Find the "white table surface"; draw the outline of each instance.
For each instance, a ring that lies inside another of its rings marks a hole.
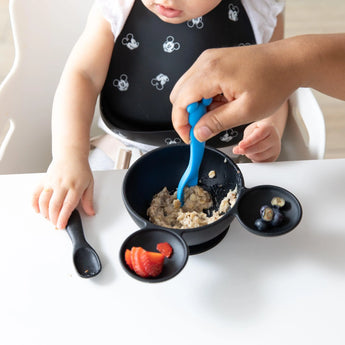
[[[274,184],[284,187],[296,195],[303,207],[303,217],[298,227],[290,233],[276,238],[259,237],[246,231],[235,218],[226,237],[219,245],[205,253],[189,257],[187,265],[179,275],[164,283],[150,284],[137,281],[125,273],[119,263],[118,254],[121,243],[129,234],[138,228],[128,215],[121,198],[121,185],[125,171],[95,172],[95,201],[98,215],[91,217],[82,216],[86,237],[99,254],[103,267],[101,274],[93,279],[82,279],[77,275],[72,262],[72,246],[66,231],[57,229],[30,208],[31,193],[41,174],[0,175],[0,263],[1,271],[0,294],[0,344],[8,345],[49,344],[137,344],[229,344],[250,345],[315,344],[345,344],[345,159],[338,160],[308,161],[240,165],[247,187],[263,184]]]

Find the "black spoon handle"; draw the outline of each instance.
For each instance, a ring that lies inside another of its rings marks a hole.
[[[69,236],[75,248],[80,247],[84,245],[88,245],[84,235],[81,219],[79,212],[75,209],[72,213],[69,219],[66,229]]]

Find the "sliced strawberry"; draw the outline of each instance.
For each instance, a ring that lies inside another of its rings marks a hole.
[[[132,269],[134,270],[134,256],[136,249],[136,247],[132,247],[130,253],[131,251],[131,259],[132,267],[133,267]]]
[[[131,250],[127,249],[126,248],[125,255],[125,261],[127,265],[128,265],[131,270],[133,270],[133,267],[131,257]]]
[[[169,258],[172,254],[173,250],[171,246],[168,242],[163,242],[165,243],[158,243],[156,247],[157,250],[166,257]]]
[[[132,247],[131,252],[131,260],[135,273],[144,278],[148,277],[149,275],[146,271],[142,262],[142,260],[141,258],[143,253],[146,252],[143,248],[139,247]]]
[[[148,275],[152,277],[156,277],[162,272],[164,261],[164,255],[160,253],[153,252],[147,251],[143,251],[140,255],[140,260],[145,271]]]

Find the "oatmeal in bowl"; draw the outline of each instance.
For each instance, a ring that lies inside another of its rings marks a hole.
[[[181,204],[177,197],[177,191],[170,193],[166,187],[154,196],[147,212],[150,222],[163,227],[181,229],[187,229],[201,227],[213,223],[219,219],[232,208],[236,201],[237,197],[237,188],[230,190],[221,202],[219,207],[217,210],[207,211],[212,208],[213,204],[212,198],[209,192],[197,185],[190,187],[185,187],[184,194],[184,204],[181,208]]]

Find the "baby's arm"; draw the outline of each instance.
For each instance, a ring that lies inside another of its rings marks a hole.
[[[254,162],[275,161],[279,156],[281,149],[281,140],[285,128],[288,111],[288,104],[287,100],[279,109],[270,116],[262,120],[253,123],[247,126],[245,130],[243,140],[234,148],[233,152],[236,154],[240,154],[245,155]],[[282,13],[277,16],[277,24],[271,39],[270,42],[283,39],[284,33],[284,14]]]
[[[52,149],[53,159],[43,180],[36,188],[33,197],[33,208],[47,218],[59,228],[64,228],[72,211],[80,201],[85,212],[90,215],[94,215],[93,198],[93,176],[88,162],[90,129],[93,117],[96,100],[105,80],[114,44],[114,38],[109,25],[103,17],[98,8],[94,7],[91,11],[84,31],[74,47],[67,61],[54,98],[52,114]]]

